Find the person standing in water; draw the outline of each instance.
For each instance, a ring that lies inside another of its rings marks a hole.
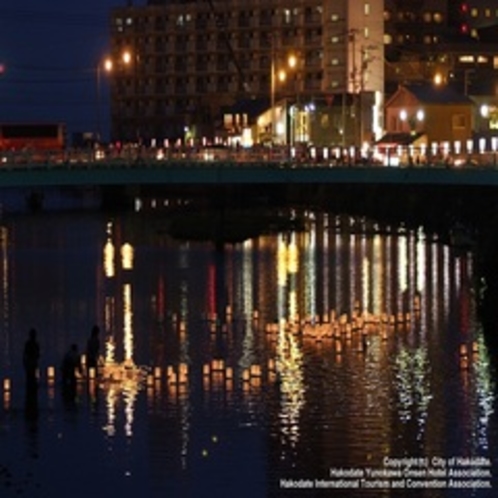
[[[91,368],[93,368],[96,374],[98,364],[98,360],[100,351],[100,340],[99,338],[100,330],[98,326],[94,325],[92,329],[91,334],[87,342],[86,352],[86,356],[87,374],[89,374]]]
[[[35,388],[37,385],[37,377],[40,354],[40,347],[37,338],[37,329],[31,328],[29,332],[29,337],[25,343],[23,354],[23,364],[26,376],[26,383],[28,388]]]
[[[75,389],[77,381],[77,374],[82,375],[81,360],[77,344],[73,343],[68,350],[64,356],[62,363],[62,377],[63,387],[71,389]]]

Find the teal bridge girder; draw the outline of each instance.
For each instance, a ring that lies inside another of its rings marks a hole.
[[[498,168],[489,165],[481,166],[447,167],[435,164],[400,167],[390,167],[368,164],[344,166],[287,162],[260,162],[212,161],[206,162],[181,160],[120,162],[104,161],[85,163],[54,164],[32,163],[18,164],[4,163],[0,165],[0,188],[9,187],[85,186],[168,185],[175,186],[186,185],[278,185],[393,185],[498,187]]]

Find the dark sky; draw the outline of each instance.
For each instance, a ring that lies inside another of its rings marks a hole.
[[[98,115],[99,101],[101,109],[101,126],[106,137],[109,127],[109,101],[108,88],[103,78],[100,86],[101,99],[97,99],[97,67],[109,51],[109,17],[111,8],[126,4],[127,0],[86,0],[79,2],[72,0],[0,0],[0,106],[0,122],[66,122],[69,136],[76,131],[95,131],[99,123]],[[145,3],[135,0],[136,5]]]

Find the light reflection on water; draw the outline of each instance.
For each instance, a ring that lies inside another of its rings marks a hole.
[[[279,486],[280,479],[328,479],[330,468],[381,468],[384,456],[493,456],[498,440],[496,421],[496,387],[489,356],[474,309],[472,286],[472,258],[427,239],[422,231],[387,230],[360,219],[339,218],[309,213],[307,232],[264,236],[217,252],[208,244],[172,242],[145,220],[129,217],[106,219],[98,215],[22,218],[6,223],[1,232],[2,309],[0,374],[13,382],[11,391],[2,390],[3,408],[0,414],[0,493],[36,492],[36,496],[65,497],[67,480],[81,483],[72,496],[86,496],[93,486],[108,484],[125,496],[144,495],[211,496],[215,488],[221,496],[273,496],[286,493]],[[47,366],[57,366],[71,341],[84,345],[92,324],[101,324],[103,364],[100,381],[81,382],[74,405],[62,401],[57,382],[51,385],[46,377]],[[42,351],[41,384],[35,409],[27,413],[19,358],[28,328],[38,327]],[[96,481],[81,479],[83,470],[95,476]],[[433,491],[426,496],[445,496]]]

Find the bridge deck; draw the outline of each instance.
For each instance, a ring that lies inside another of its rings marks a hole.
[[[388,167],[375,165],[331,166],[277,162],[261,162],[249,163],[213,161],[209,162],[196,162],[177,160],[159,162],[136,162],[132,163],[102,162],[67,164],[3,164],[0,168],[0,187],[42,187],[46,186],[117,185],[186,185],[279,184],[283,185],[316,184],[423,185],[498,186],[498,170],[492,166],[475,166],[456,168],[448,168],[438,165],[431,165],[407,167]]]

